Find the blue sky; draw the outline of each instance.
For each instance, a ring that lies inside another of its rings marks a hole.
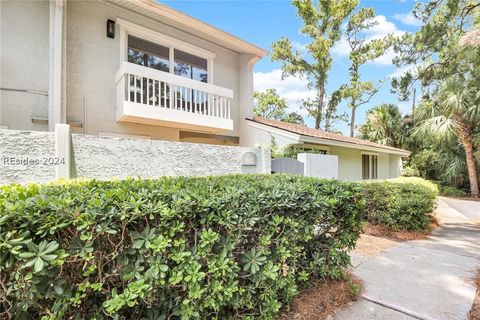
[[[160,1],[170,6],[263,48],[269,50],[271,43],[286,35],[300,50],[309,40],[298,32],[301,24],[295,13],[295,9],[290,5],[290,1],[281,0],[269,1],[262,0],[236,1],[228,0],[212,1],[197,0],[177,1]],[[359,2],[361,7],[375,7],[377,24],[366,36],[371,38],[380,37],[389,33],[400,34],[404,32],[414,32],[418,27],[418,22],[409,14],[415,3],[414,1],[396,0],[372,0]],[[275,88],[287,99],[292,110],[298,111],[297,101],[301,98],[313,96],[313,92],[307,88],[304,79],[291,78],[281,81],[280,62],[273,63],[268,55],[255,65],[255,89],[260,90],[268,88]],[[384,103],[393,103],[398,105],[403,113],[408,112],[411,107],[411,102],[400,102],[395,94],[390,93],[390,83],[389,79],[392,75],[401,73],[403,69],[398,69],[390,63],[394,52],[387,52],[383,57],[367,65],[361,71],[365,80],[384,81],[379,92],[368,105],[363,105],[357,112],[357,125],[365,122],[365,114],[368,109],[377,104]],[[348,81],[348,70],[349,64],[348,51],[343,42],[338,44],[333,51],[334,65],[330,73],[327,87],[330,92]],[[336,128],[348,135],[348,123],[337,123]],[[339,111],[351,113],[344,103],[340,106]],[[313,126],[313,119],[306,118],[307,126]]]

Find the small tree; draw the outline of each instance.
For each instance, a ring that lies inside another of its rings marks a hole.
[[[375,14],[374,8],[363,8],[351,16],[348,22],[346,30],[346,39],[351,50],[349,56],[351,63],[349,70],[350,79],[350,83],[342,88],[344,97],[349,100],[348,105],[351,109],[350,126],[350,136],[353,137],[355,129],[355,114],[358,107],[369,102],[372,97],[378,92],[378,87],[371,81],[361,81],[360,68],[367,63],[385,54],[385,51],[392,45],[393,36],[390,35],[382,39],[377,39],[367,40],[364,32],[379,23],[374,20]]]
[[[341,37],[340,27],[357,6],[359,0],[323,0],[319,1],[309,0],[295,0],[291,3],[296,7],[297,12],[297,16],[301,19],[303,24],[299,32],[310,38],[311,42],[306,45],[306,54],[304,55],[297,50],[293,50],[292,42],[285,37],[272,44],[272,61],[282,61],[282,72],[284,77],[289,75],[305,77],[308,79],[310,87],[316,90],[316,97],[308,106],[315,106],[309,110],[309,114],[315,119],[315,128],[320,129],[321,124],[324,119],[325,112],[324,107],[326,92],[327,75],[331,68],[333,63],[331,55],[331,50],[335,43],[339,41]]]
[[[254,111],[255,115],[271,119],[297,124],[304,125],[304,121],[302,116],[295,112],[287,112],[288,107],[286,99],[280,96],[276,90],[277,89],[268,89],[262,92],[254,91],[254,99],[255,107]]]
[[[254,94],[254,100],[255,106],[254,113],[258,116],[279,120],[285,117],[287,107],[287,103],[285,98],[280,97],[276,89],[267,89],[263,92],[255,91]]]

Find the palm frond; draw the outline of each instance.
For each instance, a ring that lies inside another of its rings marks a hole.
[[[414,137],[426,137],[426,136],[442,138],[449,138],[454,134],[455,122],[454,120],[448,117],[442,115],[432,117],[422,121],[414,128],[413,133]]]

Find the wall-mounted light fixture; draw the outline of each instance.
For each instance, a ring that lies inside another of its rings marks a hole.
[[[115,37],[115,21],[114,21],[110,19],[107,20],[106,29],[107,37],[114,39]]]

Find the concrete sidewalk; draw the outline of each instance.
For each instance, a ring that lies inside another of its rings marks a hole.
[[[425,240],[404,242],[389,248],[379,255],[369,259],[358,255],[353,255],[354,274],[363,280],[365,290],[361,299],[350,306],[337,312],[332,318],[336,320],[403,320],[416,319],[427,320],[466,319],[471,308],[476,292],[473,280],[480,265],[480,225],[472,223],[472,218],[480,215],[480,202],[469,207],[462,203],[454,203],[469,213],[465,215],[453,208],[452,202],[464,200],[446,199],[440,198],[436,213],[442,225]]]

